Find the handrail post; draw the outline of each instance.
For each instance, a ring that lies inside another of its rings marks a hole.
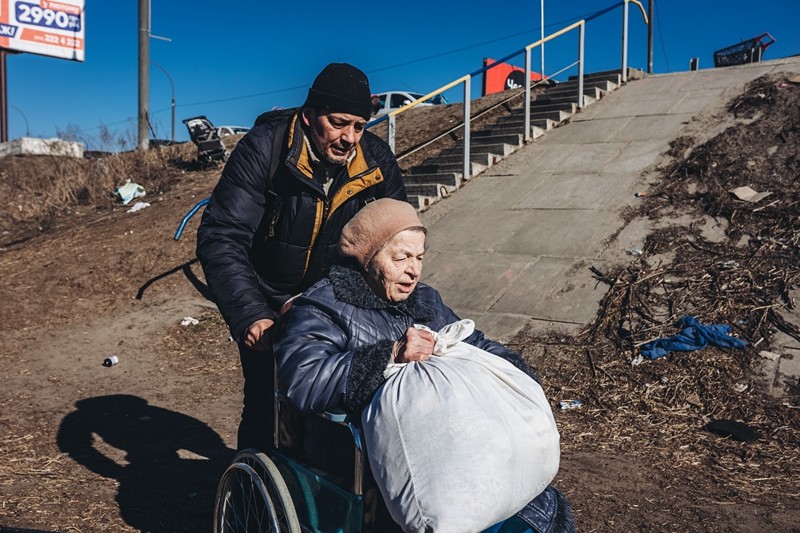
[[[525,53],[525,80],[526,78],[525,89],[524,116],[524,140],[526,143],[531,141],[532,136],[531,131],[531,118],[530,114],[531,108],[531,49],[526,46]]]
[[[624,84],[627,80],[627,64],[628,42],[628,24],[629,2],[628,0],[624,0],[623,14],[622,47],[622,67],[621,78]]]
[[[394,114],[390,114],[388,120],[388,125],[387,142],[392,152],[396,154],[395,145],[395,139],[396,117]]]
[[[578,108],[583,110],[585,101],[584,100],[584,55],[585,33],[585,24],[581,24],[579,30],[579,42],[578,46],[579,50],[579,60],[578,83]]]
[[[463,172],[462,179],[466,180],[471,178],[470,166],[470,133],[471,127],[470,123],[471,107],[471,97],[470,93],[471,85],[471,77],[468,77],[464,83],[464,129],[464,151]]]

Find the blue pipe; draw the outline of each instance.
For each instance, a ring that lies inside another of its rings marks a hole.
[[[179,240],[185,226],[189,219],[202,207],[209,203],[210,197],[200,201],[185,215],[180,223],[178,228],[174,236],[174,240]]]

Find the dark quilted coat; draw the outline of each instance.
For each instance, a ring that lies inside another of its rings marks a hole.
[[[364,132],[354,157],[346,166],[328,167],[312,164],[299,113],[284,113],[274,119],[260,122],[243,137],[233,151],[205,209],[198,232],[197,254],[213,297],[236,340],[241,341],[246,328],[256,320],[276,317],[280,308],[288,298],[303,291],[321,278],[329,266],[338,260],[337,244],[341,229],[367,201],[384,197],[407,200],[399,166],[387,144],[371,133]],[[327,197],[315,173],[326,172],[333,181]],[[281,160],[268,188],[270,169],[278,146]],[[272,143],[276,131],[285,131],[282,142]],[[281,120],[286,121],[280,129]]]
[[[377,297],[370,289],[361,273],[350,266],[336,266],[331,269],[329,277],[319,282],[294,301],[291,311],[285,316],[284,331],[275,351],[278,366],[279,384],[293,406],[301,412],[342,411],[358,414],[384,381],[383,373],[390,360],[393,343],[404,335],[406,329],[415,324],[425,325],[436,331],[460,318],[442,302],[439,292],[421,282],[406,301],[391,305]],[[483,333],[477,330],[464,341],[499,356],[530,374],[530,369],[520,356],[497,342],[485,339]]]

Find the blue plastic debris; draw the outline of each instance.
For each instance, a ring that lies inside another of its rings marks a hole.
[[[675,324],[684,330],[672,337],[656,339],[641,346],[641,352],[644,357],[652,360],[663,356],[673,351],[693,351],[704,347],[710,344],[725,348],[740,348],[746,346],[748,342],[728,334],[732,326],[722,324],[702,325],[694,316],[684,316]]]

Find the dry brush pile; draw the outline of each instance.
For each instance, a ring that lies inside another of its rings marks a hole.
[[[744,499],[783,507],[795,505],[800,495],[796,482],[800,473],[800,387],[797,382],[773,384],[783,390],[776,396],[767,394],[758,376],[766,360],[758,353],[771,349],[778,331],[800,342],[795,298],[800,288],[800,82],[783,74],[757,79],[727,107],[737,124],[699,146],[689,137],[674,141],[670,154],[673,158],[640,207],[626,215],[659,221],[632,264],[605,272],[591,268],[598,282],[610,285],[594,323],[577,337],[523,334],[515,341],[527,349],[555,400],[578,398],[584,403],[580,409],[561,413],[559,420],[566,450],[597,449],[653,457],[653,468],[673,476],[691,492],[693,485],[701,502],[721,498],[732,503]],[[745,349],[706,348],[690,352],[675,352],[656,360],[633,365],[642,343],[678,333],[675,322],[682,316],[695,316],[702,324],[728,324],[733,334],[749,342]],[[710,420],[732,420],[747,424],[761,435],[760,440],[744,443],[703,431]],[[740,200],[729,192],[740,185],[772,194],[754,204]],[[725,229],[725,238],[709,240],[703,232],[702,222],[714,221]],[[715,480],[720,492],[706,495],[693,479]],[[687,215],[695,222],[687,226],[663,222],[685,220]]]

